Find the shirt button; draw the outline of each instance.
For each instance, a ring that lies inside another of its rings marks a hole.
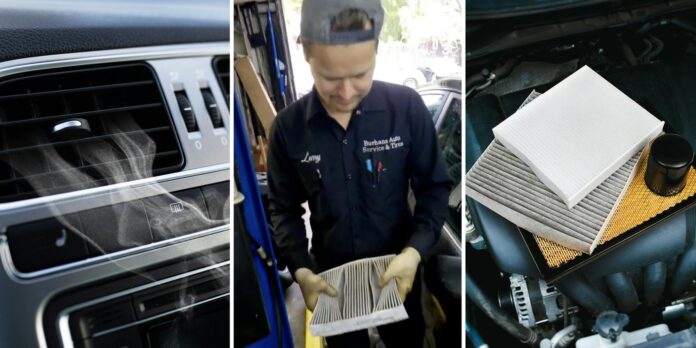
[[[352,175],[351,174],[347,174],[347,179],[350,180],[352,179]]]
[[[361,110],[356,110],[355,113],[356,115],[360,115],[361,114]]]
[[[348,144],[348,140],[347,139],[343,139],[342,142],[345,146],[346,145]]]

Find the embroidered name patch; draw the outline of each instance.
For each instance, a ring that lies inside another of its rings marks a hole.
[[[318,164],[321,160],[321,155],[319,154],[310,155],[308,151],[305,156],[300,162],[303,163],[313,163]]]

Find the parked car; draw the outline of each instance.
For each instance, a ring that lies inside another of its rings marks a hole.
[[[406,86],[415,89],[426,84],[429,81],[426,77],[426,71],[414,66],[406,65],[400,63],[396,64],[390,61],[383,61],[378,59],[378,62],[373,77],[374,79]]]
[[[437,133],[438,143],[447,167],[448,174],[454,183],[448,202],[448,213],[438,242],[431,252],[424,274],[427,287],[437,300],[444,311],[447,323],[434,329],[437,347],[461,346],[461,301],[462,289],[461,285],[462,245],[461,219],[462,215],[461,168],[462,164],[461,119],[462,106],[461,101],[461,89],[433,84],[418,90],[433,118]]]

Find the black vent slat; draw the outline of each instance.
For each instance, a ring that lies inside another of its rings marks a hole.
[[[38,197],[41,195],[32,189],[11,194],[6,196],[9,201],[14,201]],[[165,174],[178,171],[181,167],[177,165],[175,166],[163,167],[152,172],[154,176]],[[60,187],[52,188],[47,192],[41,192],[45,194],[58,194],[73,191],[73,186],[62,186]],[[139,178],[132,174],[130,175],[126,175],[110,178],[110,179],[121,182],[126,181],[131,181]],[[95,186],[104,186],[110,183],[104,179],[99,179],[94,181]]]
[[[69,94],[81,92],[88,92],[120,88],[140,86],[150,85],[154,84],[154,81],[136,81],[134,82],[118,83],[107,85],[103,85],[91,87],[79,87],[75,88],[54,90],[34,93],[27,93],[10,95],[0,96],[0,101],[16,99],[40,97]]]
[[[153,70],[144,63],[68,68],[30,73],[0,81],[0,203],[35,197],[39,195],[53,194],[178,171],[183,167],[184,159],[172,120]],[[131,168],[131,162],[152,164],[152,168]],[[68,131],[55,131],[56,126],[67,127]]]
[[[122,112],[134,111],[159,107],[164,105],[160,102],[156,103],[153,103],[141,105],[129,106],[105,109],[58,115],[26,119],[16,121],[0,122],[0,128],[7,127],[30,124],[45,121],[67,119],[65,118],[83,117],[97,115],[103,115]]]
[[[129,159],[123,159],[123,160],[103,162],[99,164],[76,166],[69,169],[53,171],[14,179],[0,180],[0,185],[2,185],[19,182],[23,180],[39,180],[59,174],[79,173],[84,170],[99,168],[101,166],[110,166],[129,163]],[[161,157],[165,157],[179,154],[179,150],[172,150],[164,152],[158,153],[154,155],[140,157],[140,159],[147,158],[153,158],[153,160]],[[57,188],[69,187],[67,186],[58,186]],[[135,173],[127,173],[130,174],[137,174]],[[115,178],[119,176],[112,176]]]
[[[51,147],[55,147],[63,145],[76,144],[92,142],[97,140],[110,139],[116,136],[123,135],[127,135],[148,134],[160,131],[172,129],[170,126],[160,126],[162,127],[146,128],[146,129],[123,132],[114,133],[91,137],[89,138],[74,140],[59,141],[31,146],[22,147],[5,150],[0,151],[0,156],[2,156],[13,153],[34,149],[41,149]]]
[[[106,66],[84,67],[73,69],[63,69],[44,71],[39,71],[26,74],[23,76],[10,78],[2,84],[15,84],[27,82],[32,82],[38,79],[54,78],[56,77],[62,79],[71,75],[77,74],[94,73],[111,70],[114,66]],[[135,64],[130,64],[118,65],[118,68],[124,69],[129,68],[140,67],[144,66],[140,63]]]

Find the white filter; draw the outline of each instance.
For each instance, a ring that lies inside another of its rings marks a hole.
[[[404,307],[398,292],[395,279],[390,280],[384,288],[379,287],[379,281],[395,255],[388,255],[379,257],[357,260],[318,274],[339,292],[337,297],[332,297],[321,293],[311,319],[309,329],[313,336],[331,336],[382,325],[408,319],[408,315]]]
[[[548,188],[559,196],[568,208],[572,208],[661,132],[664,124],[587,66],[584,66],[518,111],[493,129],[494,137],[517,157],[527,164],[536,175]]]

